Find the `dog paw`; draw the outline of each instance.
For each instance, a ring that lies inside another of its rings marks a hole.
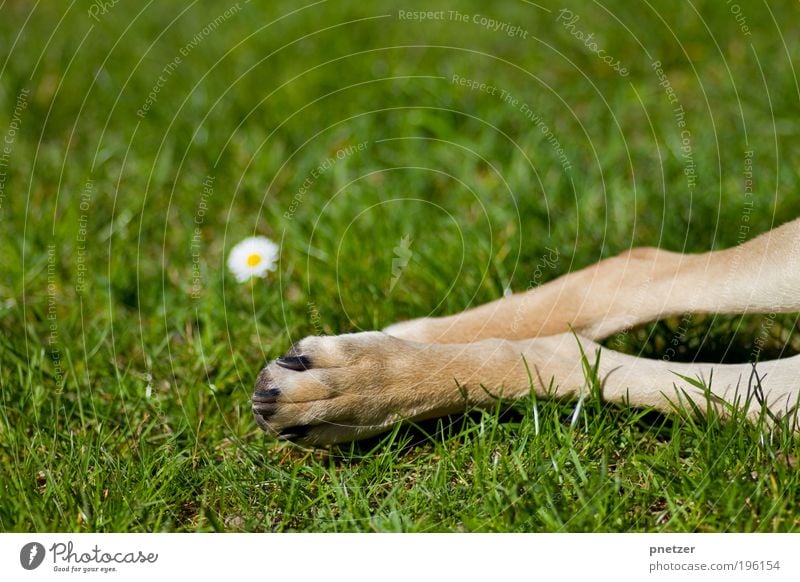
[[[269,363],[258,376],[252,402],[255,420],[262,429],[282,439],[313,445],[332,444],[374,436],[403,420],[423,420],[460,412],[471,406],[487,407],[496,406],[497,397],[517,397],[530,392],[529,376],[519,353],[525,346],[495,339],[468,344],[421,343],[398,338],[383,332],[364,332],[336,336],[308,337],[296,344],[286,355]],[[552,363],[547,340],[541,340],[543,357]]]
[[[256,422],[264,430],[282,439],[312,445],[329,444],[365,438],[382,432],[411,412],[403,395],[397,388],[399,381],[396,375],[399,360],[407,363],[415,355],[409,351],[409,343],[380,332],[366,332],[336,336],[311,336],[295,344],[287,354],[269,363],[258,376],[252,399],[252,406]]]

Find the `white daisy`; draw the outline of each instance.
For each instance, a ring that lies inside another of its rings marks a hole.
[[[238,282],[244,282],[253,277],[265,277],[268,271],[274,271],[279,254],[279,246],[264,236],[246,238],[231,249],[228,259],[228,266]]]

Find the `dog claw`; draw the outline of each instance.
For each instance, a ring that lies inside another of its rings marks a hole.
[[[311,369],[311,362],[308,357],[300,355],[301,356],[285,356],[276,360],[276,363],[280,366],[284,368],[296,371],[302,371]]]
[[[261,417],[262,419],[267,420],[270,416],[274,415],[277,410],[277,405],[273,403],[265,403],[253,402],[253,413]]]
[[[274,403],[277,399],[280,394],[280,390],[276,388],[268,388],[270,389],[263,390],[259,389],[255,390],[252,396],[252,401],[254,406],[261,403]]]
[[[286,428],[280,432],[277,436],[278,440],[282,440],[293,441],[298,440],[304,438],[308,434],[310,427],[306,425],[299,425]]]

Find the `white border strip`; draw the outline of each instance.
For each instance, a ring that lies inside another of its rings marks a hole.
[[[800,534],[1,534],[0,539],[0,570],[3,580],[95,580],[132,581],[172,579],[181,580],[197,575],[203,580],[225,579],[238,582],[245,579],[331,582],[449,580],[535,581],[540,580],[611,580],[615,582],[651,580],[756,580],[761,581],[800,580]],[[27,561],[29,566],[39,563],[35,569],[27,570],[21,562]]]

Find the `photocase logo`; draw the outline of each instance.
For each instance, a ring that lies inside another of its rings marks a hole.
[[[392,275],[389,290],[387,294],[391,294],[401,276],[403,271],[407,266],[413,254],[410,250],[412,240],[409,235],[405,235],[400,241],[398,245],[393,249],[394,257],[392,260]]]
[[[45,549],[42,544],[35,542],[30,542],[23,546],[20,552],[20,562],[23,568],[27,570],[33,570],[40,566],[45,557]]]

